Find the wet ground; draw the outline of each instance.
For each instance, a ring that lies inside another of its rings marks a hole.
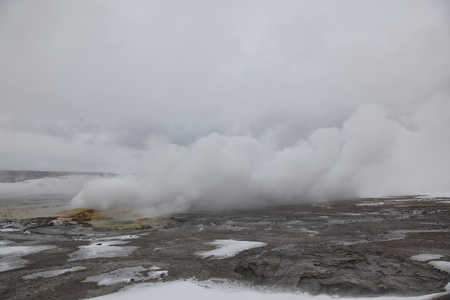
[[[322,294],[362,296],[391,295],[419,295],[442,292],[450,280],[450,274],[435,267],[430,261],[438,261],[441,268],[450,260],[450,198],[396,197],[398,198],[362,199],[318,205],[300,205],[245,211],[232,211],[175,215],[155,222],[145,229],[115,230],[96,228],[66,218],[0,219],[0,299],[80,299],[107,294],[139,282],[169,281],[186,278],[208,279],[217,278],[286,290],[305,291],[312,294]],[[199,254],[216,248],[210,243],[219,240],[263,242],[258,246],[223,259]],[[423,261],[411,259],[413,255],[428,254]]]

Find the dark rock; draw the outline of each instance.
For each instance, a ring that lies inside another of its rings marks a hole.
[[[35,218],[27,220],[24,223],[25,230],[26,229],[31,229],[48,226],[54,226],[54,225],[53,221],[57,218],[55,217],[45,217],[43,218]]]

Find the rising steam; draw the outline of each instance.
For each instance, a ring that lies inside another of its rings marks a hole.
[[[262,136],[257,138],[250,135],[232,136],[214,133],[198,139],[187,147],[155,140],[149,142],[147,155],[143,162],[147,167],[147,174],[95,180],[88,183],[72,201],[72,206],[111,210],[134,210],[141,215],[152,216],[191,211],[231,209],[239,209],[288,204],[325,201],[344,198],[401,194],[426,194],[432,192],[449,192],[450,180],[447,174],[450,167],[450,139],[447,131],[450,126],[450,97],[438,95],[420,105],[411,115],[393,116],[381,105],[363,105],[349,117],[340,128],[320,128],[313,131],[307,139],[300,139],[294,146],[280,147],[269,137]]]
[[[449,192],[450,137],[450,8],[448,0],[420,1],[409,0],[385,1],[272,1],[268,0],[224,1],[120,1],[116,0],[76,1],[47,0],[48,6],[36,1],[0,1],[0,142],[0,170],[46,170],[138,174],[88,182],[72,202],[72,206],[113,210],[131,210],[147,216],[202,210],[239,209],[367,196]]]

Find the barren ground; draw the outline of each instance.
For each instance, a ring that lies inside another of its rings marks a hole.
[[[436,269],[427,262],[411,260],[411,256],[421,254],[442,254],[441,261],[450,261],[450,198],[424,199],[418,197],[402,197],[404,198],[362,199],[319,205],[301,205],[242,211],[233,211],[174,215],[145,229],[117,230],[95,228],[65,219],[41,218],[18,220],[0,219],[0,239],[6,247],[47,245],[53,248],[18,257],[27,262],[21,267],[0,272],[0,299],[80,299],[107,294],[138,282],[168,281],[186,278],[196,278],[200,280],[219,278],[288,290],[305,291],[312,294],[365,295],[420,295],[445,291],[444,287],[450,280],[450,274]],[[86,278],[123,268],[140,266],[147,269],[155,266],[167,271],[169,275],[156,278],[146,277],[145,272],[130,281],[109,286],[98,286],[96,282],[83,282]],[[231,258],[220,259],[199,257],[196,252],[210,250],[215,247],[207,244],[217,239],[265,242],[265,246],[244,251]],[[106,257],[90,248],[86,248],[92,257],[81,256],[80,248],[89,245],[96,245],[102,249],[116,249],[125,256]],[[73,268],[84,267],[84,269],[48,278],[38,277],[30,279],[30,275],[40,272]],[[11,264],[14,254],[4,255],[1,262]],[[108,241],[121,241],[116,244],[112,243],[108,246]]]

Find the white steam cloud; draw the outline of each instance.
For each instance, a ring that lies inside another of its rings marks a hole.
[[[438,95],[427,101],[408,117],[390,115],[386,109],[379,105],[364,105],[354,112],[341,128],[323,128],[313,131],[307,139],[301,139],[293,146],[281,148],[265,137],[255,138],[250,135],[232,136],[214,133],[199,139],[187,146],[181,146],[156,140],[152,141],[146,159],[148,171],[146,175],[96,180],[89,183],[72,201],[72,205],[107,210],[134,210],[141,215],[152,216],[190,211],[232,209],[242,209],[266,206],[298,203],[355,197],[407,194],[449,193],[450,181],[448,174],[450,167],[450,138],[447,130],[450,126],[450,100],[448,96]]]
[[[73,201],[72,205],[113,210],[135,210],[145,216],[197,210],[247,208],[364,196],[449,192],[450,148],[450,2],[446,0],[345,0],[242,0],[236,1],[202,0],[185,1],[113,0],[80,1],[76,0],[0,1],[0,170],[36,170],[98,172],[141,175],[102,179],[88,183]]]

